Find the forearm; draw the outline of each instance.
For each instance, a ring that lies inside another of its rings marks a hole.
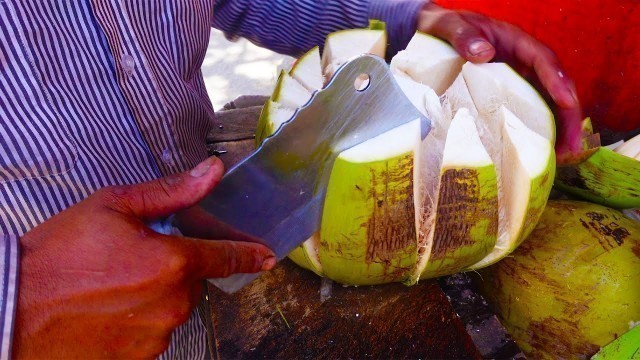
[[[370,18],[386,21],[388,27],[392,53],[403,48],[415,31],[418,12],[428,0],[306,0],[290,1],[268,0],[218,0],[215,5],[213,26],[223,31],[229,38],[244,37],[259,45],[281,53],[296,56],[317,45],[322,45],[327,34],[341,29],[366,27]]]
[[[2,327],[0,331],[0,359],[9,359],[11,356],[12,337],[15,317],[15,311],[17,303],[17,291],[19,263],[19,237],[0,233],[0,258],[1,256],[0,271],[1,286],[2,295],[0,299],[0,326]]]

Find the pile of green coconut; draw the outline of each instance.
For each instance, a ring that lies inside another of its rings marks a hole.
[[[544,211],[555,179],[559,189],[593,201],[620,208],[640,207],[640,161],[640,136],[614,149],[598,148],[590,159],[577,167],[559,168],[556,180],[554,117],[549,107],[537,91],[505,63],[474,64],[464,61],[450,45],[427,34],[416,33],[406,48],[393,57],[389,66],[400,88],[415,107],[432,121],[433,130],[422,139],[419,120],[403,125],[340,153],[331,170],[320,230],[288,256],[300,266],[345,285],[369,285],[397,282],[413,285],[420,280],[484,268],[482,285],[507,327],[526,353],[538,357],[589,356],[640,321],[640,228],[617,211],[581,202],[551,202]],[[264,108],[257,128],[257,145],[273,134],[310,100],[314,92],[325,87],[342,64],[361,54],[386,55],[387,31],[379,24],[371,28],[339,31],[328,36],[321,56],[318,46],[299,58],[290,70],[280,72],[273,94]],[[516,251],[526,238],[526,245]]]

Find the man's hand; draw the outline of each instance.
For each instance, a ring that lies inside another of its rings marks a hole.
[[[581,137],[582,111],[576,94],[575,85],[563,71],[555,54],[547,47],[515,26],[488,18],[476,13],[444,9],[432,3],[428,3],[418,17],[418,30],[441,38],[447,41],[467,60],[476,63],[484,63],[492,60],[505,62],[540,88],[550,97],[557,106],[555,112],[558,122],[558,135],[556,150],[559,162],[570,161],[580,154],[582,148]]]
[[[161,235],[149,229],[144,221],[165,217],[195,204],[213,188],[224,172],[219,159],[210,158],[191,171],[139,185],[111,187],[100,190],[85,200],[53,217],[29,232],[21,239],[22,251],[17,319],[14,340],[14,354],[18,357],[41,358],[148,358],[156,356],[167,348],[173,330],[187,320],[193,307],[200,300],[202,279],[224,277],[236,272],[251,273],[272,268],[275,264],[274,254],[265,247],[254,243],[223,241],[211,241]]]

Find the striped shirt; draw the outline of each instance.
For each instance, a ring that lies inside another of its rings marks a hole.
[[[322,42],[328,33],[339,29],[366,27],[370,18],[386,21],[390,30],[391,52],[404,47],[415,29],[416,15],[426,0],[73,0],[0,0],[0,238],[2,294],[0,308],[0,359],[10,358],[19,260],[19,237],[48,218],[82,200],[102,186],[139,183],[188,169],[207,157],[205,138],[211,127],[214,114],[200,69],[207,47],[211,26],[221,29],[230,38],[242,36],[259,45],[294,56]],[[200,347],[191,353],[172,344],[170,356],[194,358],[201,355],[203,338],[194,342],[198,327],[189,322],[187,331],[173,336]]]

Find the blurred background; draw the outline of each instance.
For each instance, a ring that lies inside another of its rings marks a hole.
[[[243,38],[233,42],[228,41],[220,31],[213,28],[207,52],[202,68],[207,90],[215,109],[219,109],[226,103],[241,95],[270,95],[277,80],[277,73],[282,66],[288,68],[293,62],[292,58],[258,47]]]

